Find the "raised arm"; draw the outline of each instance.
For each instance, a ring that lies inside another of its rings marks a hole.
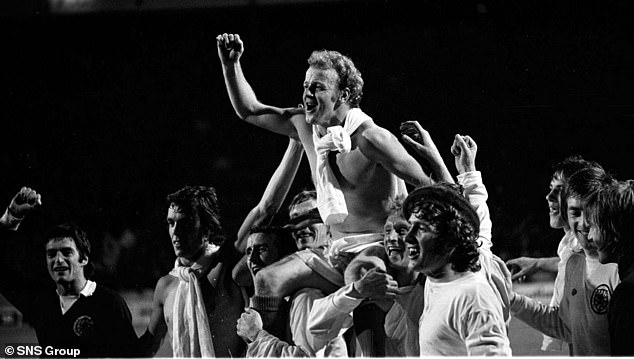
[[[428,131],[427,131],[416,121],[407,121],[402,123],[401,122],[400,130],[402,134],[401,138],[408,146],[414,150],[417,155],[421,157],[423,161],[427,163],[430,167],[431,172],[437,181],[442,181],[450,183],[453,183],[454,181]]]
[[[280,163],[270,179],[259,203],[249,212],[238,231],[235,244],[235,248],[242,253],[245,253],[247,239],[249,235],[249,231],[252,227],[270,223],[273,217],[279,210],[285,199],[292,184],[302,159],[304,151],[301,143],[293,139],[289,139],[288,147]]]
[[[379,164],[409,184],[417,187],[423,185],[431,184],[432,182],[428,175],[424,172],[420,164],[407,152],[394,135],[385,129],[375,125],[371,125],[371,127],[367,128],[357,142],[359,148],[367,158]]]
[[[14,196],[2,217],[0,217],[0,228],[12,230],[17,230],[18,227],[25,215],[33,211],[41,205],[41,195],[31,188],[26,187],[22,187],[18,193]]]
[[[24,315],[29,316],[40,309],[40,304],[37,300],[42,293],[42,288],[46,288],[47,283],[27,277],[24,273],[9,265],[5,262],[0,262],[0,293]],[[7,251],[5,245],[9,243],[8,239],[15,237],[17,229],[23,219],[41,205],[41,196],[35,191],[27,187],[23,187],[13,198],[4,213],[0,219],[0,251]]]
[[[459,173],[457,177],[458,183],[464,187],[464,194],[477,213],[480,220],[479,241],[481,245],[480,251],[485,250],[491,254],[492,240],[492,223],[487,203],[488,195],[486,188],[483,183],[481,174],[476,168],[475,161],[478,147],[475,141],[469,136],[462,136],[456,133],[453,143],[451,147],[451,151],[454,156],[456,169]]]
[[[455,165],[458,172],[457,181],[464,189],[464,195],[476,211],[480,221],[478,241],[479,243],[480,261],[486,277],[492,288],[499,296],[499,300],[502,305],[503,315],[508,328],[510,321],[510,298],[512,291],[512,285],[511,274],[502,260],[492,252],[492,221],[487,203],[488,195],[486,188],[483,183],[481,173],[476,168],[475,162],[477,151],[477,143],[469,136],[463,136],[456,134],[450,150],[455,158]]]
[[[294,115],[303,114],[303,110],[288,108],[280,108],[263,104],[258,100],[252,88],[245,78],[240,62],[240,59],[244,51],[244,44],[238,34],[225,34],[216,36],[218,54],[222,64],[223,74],[228,94],[235,111],[240,118],[249,123],[270,131],[297,139],[298,138],[296,129],[290,119]]]
[[[466,173],[476,171],[475,160],[478,147],[474,140],[469,136],[463,136],[456,134],[454,138],[454,141],[451,147],[451,152],[454,156],[456,170],[458,171],[459,175],[463,175]]]

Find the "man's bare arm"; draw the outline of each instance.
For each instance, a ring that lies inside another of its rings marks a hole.
[[[0,218],[0,228],[4,229],[17,230],[21,222],[25,215],[33,211],[42,204],[41,199],[41,195],[34,190],[28,187],[22,187],[13,198],[3,214]]]
[[[235,111],[239,117],[249,123],[270,131],[297,139],[297,132],[293,124],[290,120],[290,116],[300,113],[297,109],[287,108],[280,108],[263,104],[258,100],[252,88],[245,78],[240,62],[240,58],[244,51],[244,45],[238,34],[223,34],[216,37],[218,54],[222,64],[224,78],[228,94]]]
[[[433,183],[428,175],[424,172],[421,166],[405,149],[394,135],[385,129],[373,125],[365,130],[357,143],[361,151],[371,160],[376,162],[406,182],[416,187]]]
[[[139,343],[141,355],[149,357],[154,356],[159,349],[164,338],[167,332],[167,325],[164,316],[163,307],[165,299],[167,296],[167,282],[166,277],[162,277],[157,283],[154,293],[152,307],[152,311],[146,332],[139,338]]]
[[[521,257],[508,260],[506,264],[509,269],[513,273],[512,280],[519,280],[526,276],[529,276],[537,272],[542,271],[553,273],[557,273],[558,269],[558,265],[560,258],[555,256],[555,257],[536,258],[526,257]]]
[[[304,151],[301,143],[293,139],[289,139],[289,143],[285,153],[280,163],[269,181],[260,201],[249,213],[246,217],[237,233],[237,238],[235,244],[235,248],[243,254],[246,249],[246,242],[249,235],[249,231],[252,227],[270,223],[274,215],[278,212],[286,197],[295,177],[303,156]]]
[[[427,162],[431,168],[432,173],[436,181],[442,181],[450,183],[454,183],[454,180],[430,135],[417,121],[407,121],[402,123],[401,124],[400,129],[402,133],[401,139],[420,156],[423,160]]]
[[[237,285],[241,287],[248,288],[254,286],[252,276],[247,265],[247,256],[246,254],[237,262],[232,270],[232,278]]]

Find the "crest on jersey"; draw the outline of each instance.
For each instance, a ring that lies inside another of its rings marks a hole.
[[[79,317],[75,321],[73,325],[73,330],[75,335],[79,337],[87,336],[93,332],[94,328],[94,321],[90,316],[84,315]]]
[[[591,307],[593,311],[597,314],[603,314],[607,313],[609,305],[610,300],[612,295],[612,291],[610,287],[606,284],[602,284],[597,287],[594,290],[591,297]]]

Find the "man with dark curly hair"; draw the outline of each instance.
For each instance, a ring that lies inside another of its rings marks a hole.
[[[416,189],[407,198],[403,206],[405,216],[412,226],[406,237],[410,264],[415,271],[423,273],[427,278],[424,291],[424,309],[419,321],[419,345],[422,356],[512,355],[501,303],[481,268],[478,238],[480,222],[478,215],[470,203],[454,185],[439,183]]]

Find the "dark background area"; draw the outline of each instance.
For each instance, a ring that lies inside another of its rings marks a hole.
[[[634,132],[634,36],[632,1],[517,1],[357,1],[280,5],[125,11],[53,15],[41,0],[2,15],[0,28],[2,35],[2,150],[0,154],[0,200],[8,203],[21,186],[28,185],[43,194],[44,207],[22,224],[22,242],[10,242],[0,256],[29,272],[45,271],[42,246],[36,239],[48,225],[72,218],[84,225],[93,242],[99,280],[120,288],[150,288],[173,265],[174,257],[165,227],[166,195],[186,185],[212,185],[218,190],[226,233],[231,237],[261,194],[287,146],[287,139],[239,121],[227,98],[214,37],[223,32],[241,34],[246,48],[242,62],[247,78],[263,102],[289,107],[301,103],[301,87],[310,51],[323,48],[341,51],[353,59],[366,80],[361,108],[379,124],[396,134],[401,121],[418,120],[431,134],[455,175],[450,148],[455,133],[471,135],[479,145],[477,163],[489,192],[489,204],[494,225],[494,252],[506,259],[520,255],[553,256],[563,232],[549,228],[545,197],[550,179],[551,165],[574,153],[598,162],[621,179],[633,178],[631,137]],[[290,195],[309,185],[308,165],[303,163]]]

